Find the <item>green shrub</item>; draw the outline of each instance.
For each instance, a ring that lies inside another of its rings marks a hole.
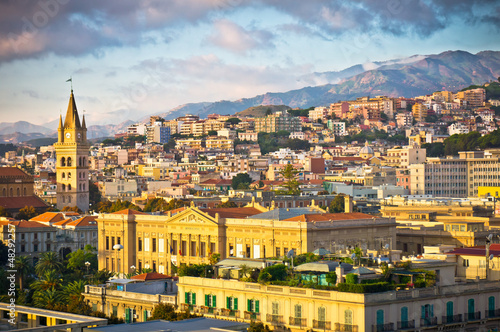
[[[357,284],[358,282],[358,275],[350,273],[346,275],[346,283],[349,284]]]
[[[378,282],[380,283],[368,284],[354,284],[342,283],[338,284],[338,291],[342,292],[359,293],[371,293],[384,292],[393,289],[393,286],[386,282]]]

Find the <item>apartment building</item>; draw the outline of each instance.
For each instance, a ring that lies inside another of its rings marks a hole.
[[[486,93],[485,89],[481,88],[475,88],[477,89],[472,89],[463,91],[459,91],[455,96],[456,99],[460,100],[460,102],[471,108],[483,107],[485,104],[486,97]]]
[[[420,163],[425,162],[426,158],[426,149],[422,148],[415,144],[403,147],[398,147],[387,150],[387,156],[385,157],[385,161],[386,165],[393,166],[401,166],[406,167],[412,164],[416,164]]]
[[[320,119],[322,120],[326,118],[328,112],[328,108],[326,107],[315,107],[314,109],[309,111],[309,119],[312,121],[316,121]]]
[[[500,150],[496,149],[490,149],[492,150],[459,152],[459,158],[465,160],[467,167],[467,192],[468,196],[478,196],[478,186],[493,187],[500,186]]]
[[[428,114],[428,110],[426,105],[419,103],[417,103],[412,106],[412,112],[414,119],[418,122],[423,122],[427,116]]]
[[[328,129],[332,131],[332,133],[336,136],[343,136],[347,135],[346,126],[345,122],[343,122],[328,120],[327,125]]]
[[[301,131],[302,127],[300,119],[296,117],[291,116],[286,110],[281,112],[274,113],[265,117],[259,118],[255,118],[255,132],[262,132],[271,133],[280,131],[285,130],[291,132]]]
[[[396,116],[396,122],[398,127],[408,127],[412,125],[413,121],[413,114],[410,112],[405,112],[401,113],[398,113]]]
[[[205,143],[206,149],[209,150],[234,151],[234,141],[233,139],[221,136],[213,136],[206,138]]]

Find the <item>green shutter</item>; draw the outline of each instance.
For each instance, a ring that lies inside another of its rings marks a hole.
[[[231,309],[230,304],[230,297],[226,297],[226,307],[227,309]]]
[[[125,320],[126,323],[130,323],[130,311],[127,307],[125,310],[126,317]]]
[[[195,305],[196,305],[196,293],[192,293],[192,303],[190,304]]]
[[[144,317],[144,322],[146,322],[148,317],[147,314],[147,310],[145,310],[143,311]]]
[[[216,297],[214,294],[212,297],[213,301],[211,302],[213,302],[213,306],[214,308],[217,307],[216,302]]]
[[[494,296],[490,296],[488,299],[488,308],[490,311],[494,311],[495,309],[495,298]]]
[[[258,313],[259,313],[259,300],[256,300],[255,303],[255,312]]]
[[[425,306],[421,306],[421,318],[424,319],[425,317]]]
[[[189,304],[189,293],[187,292],[185,292],[185,303],[188,304]]]
[[[233,301],[233,305],[234,309],[232,310],[238,310],[238,298],[234,298]]]
[[[251,300],[249,299],[247,299],[247,311],[249,312],[253,311],[250,309],[252,308],[251,304]]]
[[[433,309],[434,305],[432,305],[434,304],[430,305],[430,317],[434,317],[434,313]]]
[[[205,295],[205,306],[207,306],[208,308],[209,304],[209,295]]]

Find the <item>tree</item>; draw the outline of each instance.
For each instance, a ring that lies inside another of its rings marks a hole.
[[[268,116],[272,114],[272,111],[269,107],[266,111],[265,115]]]
[[[143,210],[145,212],[153,212],[165,210],[168,203],[162,198],[158,197],[150,200],[147,200],[147,202]]]
[[[212,253],[209,258],[209,261],[211,265],[214,265],[218,263],[220,259],[220,253]]]
[[[62,294],[54,288],[50,288],[35,292],[33,297],[34,301],[34,306],[40,308],[52,310],[59,306],[62,301]]]
[[[97,185],[94,182],[90,181],[89,182],[89,204],[95,208],[93,209],[97,208],[97,204],[102,201],[102,196]]]
[[[18,214],[17,217],[20,220],[28,220],[36,216],[37,214],[33,206],[25,206],[25,207],[20,209]]]
[[[73,207],[67,206],[66,206],[60,211],[65,212],[73,212],[80,213],[81,215],[82,211],[76,206],[71,206]]]
[[[95,272],[91,278],[89,282],[90,284],[95,285],[103,284],[104,283],[112,277],[114,276],[114,273],[109,271],[104,270],[100,270],[96,272]]]
[[[329,212],[332,213],[341,213],[345,211],[345,195],[343,194],[338,194],[332,201],[330,204],[329,208]]]
[[[45,252],[40,255],[40,258],[35,268],[37,274],[40,276],[44,275],[47,271],[61,271],[61,270],[63,266],[62,262],[60,260],[59,255],[55,252]]]
[[[258,184],[258,188],[263,188],[265,185],[262,180],[259,180]]]
[[[45,272],[41,278],[33,283],[33,286],[36,291],[46,290],[51,289],[55,289],[59,290],[63,281],[60,276],[59,273],[54,270],[49,270]]]
[[[218,204],[217,207],[218,208],[235,208],[239,206],[235,203],[231,201],[226,201],[226,202]]]
[[[217,135],[217,131],[215,130],[211,130],[207,132],[207,135],[210,136],[215,136]]]
[[[248,188],[249,186],[253,181],[251,177],[246,173],[238,173],[232,180],[232,188],[235,189],[243,189],[240,187],[244,187]]]
[[[289,164],[279,172],[283,177],[285,180],[283,184],[283,185],[286,189],[287,190],[283,193],[289,195],[296,195],[300,194],[300,190],[299,187],[300,183],[296,180],[296,176],[300,172],[294,168],[293,165]]]
[[[248,327],[247,332],[269,332],[271,331],[267,325],[265,325],[261,322],[259,322],[251,321],[250,324],[249,329]]]
[[[157,320],[159,319],[171,321],[176,321],[177,319],[177,313],[175,312],[175,308],[173,305],[165,303],[160,303],[154,307],[151,317],[148,319],[153,320]]]
[[[2,206],[0,206],[0,217],[11,217],[11,214]]]
[[[167,143],[163,145],[164,152],[165,151],[169,151],[175,149],[176,145],[176,143],[175,138],[170,138]]]
[[[259,282],[274,281],[281,280],[285,280],[287,276],[287,267],[283,264],[274,264],[276,265],[269,266],[261,270],[259,274],[258,279]]]
[[[335,271],[333,271],[326,274],[326,280],[329,284],[334,285],[335,285],[337,280],[337,276]]]
[[[71,282],[65,286],[62,295],[64,302],[67,303],[67,311],[72,313],[84,315],[88,315],[93,311],[90,307],[85,301],[84,297],[82,294],[85,290],[86,281],[82,280],[78,280]]]
[[[228,118],[230,119],[226,120],[226,123],[228,123],[232,125],[235,125],[241,122],[243,120],[241,120],[237,118]]]
[[[89,262],[90,264],[89,268],[92,270],[97,269],[97,249],[88,244],[82,249],[72,252],[67,255],[68,261],[67,268],[70,269],[82,272],[82,273],[87,270],[86,262]]]
[[[15,258],[14,265],[16,272],[17,270],[19,281],[19,286],[21,291],[23,291],[24,287],[24,281],[26,276],[33,270],[33,266],[29,257],[27,256],[19,256]]]

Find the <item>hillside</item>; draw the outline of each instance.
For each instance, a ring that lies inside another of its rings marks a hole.
[[[291,108],[285,105],[267,105],[265,106],[253,106],[235,114],[235,115],[239,116],[254,117],[264,117],[269,109],[272,113],[276,113],[282,111],[291,109]]]
[[[413,97],[434,92],[439,90],[458,91],[473,84],[481,84],[497,79],[500,75],[500,52],[492,51],[485,51],[474,54],[462,51],[448,51],[437,55],[415,56],[398,61],[398,60],[375,63],[368,66],[353,66],[346,72],[312,73],[314,77],[333,75],[333,79],[358,73],[354,76],[345,78],[336,84],[327,84],[278,93],[268,93],[250,98],[244,98],[233,101],[221,101],[210,103],[187,104],[160,114],[168,119],[172,119],[187,113],[200,115],[201,118],[211,113],[228,114],[235,114],[253,106],[266,105],[287,105],[293,108],[304,108],[325,105],[342,100],[346,100],[368,95],[373,96],[379,95]],[[377,67],[372,70],[363,70],[370,67]]]

